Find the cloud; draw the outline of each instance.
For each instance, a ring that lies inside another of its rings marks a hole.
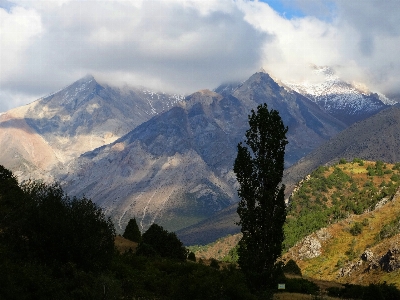
[[[305,17],[295,17],[288,19],[261,2],[243,2],[242,9],[245,13],[245,19],[255,27],[272,35],[274,39],[264,45],[263,65],[265,69],[279,79],[290,81],[304,81],[321,80],[310,73],[309,64],[334,66],[345,80],[365,83],[371,90],[389,93],[400,93],[400,59],[398,59],[397,50],[400,46],[400,4],[398,0],[379,1],[375,0],[354,1],[342,0],[323,1],[319,0],[280,0],[286,5],[290,4],[303,11]]]
[[[32,14],[30,23],[35,22],[35,32],[23,28],[24,36],[20,36],[14,48],[22,49],[17,53],[12,49],[1,52],[1,60],[10,60],[7,56],[15,57],[8,70],[3,68],[0,73],[0,87],[8,92],[25,90],[27,94],[49,93],[89,73],[113,82],[147,86],[151,88],[188,93],[205,88],[214,88],[223,81],[243,79],[250,75],[259,68],[262,54],[260,50],[268,38],[268,34],[257,30],[244,20],[244,14],[233,1],[192,1],[174,0],[163,1],[150,0],[140,1],[17,1],[17,8],[13,8],[10,13],[2,9],[1,13],[8,18],[6,31],[11,40],[16,34],[17,27],[11,20],[29,19],[16,15],[18,11]]]
[[[188,93],[205,88],[213,88],[222,82],[245,79],[262,66],[274,77],[285,81],[320,80],[311,73],[310,64],[338,66],[338,71],[346,80],[363,82],[375,90],[385,92],[397,92],[400,86],[400,62],[397,53],[400,43],[400,2],[396,0],[379,1],[375,0],[354,1],[340,0],[280,0],[284,7],[292,6],[294,11],[303,11],[287,19],[282,11],[274,11],[266,2],[245,0],[141,0],[97,1],[58,0],[46,1],[16,0],[3,2],[5,9],[0,8],[0,111],[22,104],[26,94],[26,103],[32,101],[35,97],[55,91],[89,73],[104,81],[117,85],[142,85],[161,90]]]

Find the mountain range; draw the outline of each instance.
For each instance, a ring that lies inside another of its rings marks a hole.
[[[304,157],[340,133],[345,134],[348,125],[379,112],[393,104],[383,96],[372,94],[361,101],[364,105],[358,106],[357,115],[348,110],[330,110],[314,97],[299,88],[285,84],[279,84],[262,70],[241,83],[224,84],[212,91],[202,90],[187,96],[157,92],[141,87],[116,88],[96,81],[92,76],[88,76],[59,91],[25,106],[11,110],[0,115],[0,143],[2,147],[0,163],[12,170],[20,179],[35,178],[60,181],[65,190],[71,195],[86,195],[104,208],[107,214],[111,216],[119,232],[123,230],[130,218],[136,217],[144,231],[153,221],[177,232],[185,243],[202,243],[222,236],[233,228],[235,205],[237,201],[237,185],[232,169],[238,142],[242,141],[248,125],[247,115],[260,104],[267,103],[268,107],[278,110],[284,122],[289,128],[285,160],[288,174],[295,178],[291,165],[305,162]],[[341,94],[328,86],[325,92],[334,103]],[[213,227],[213,220],[219,220],[220,227]]]
[[[397,103],[395,100],[388,99],[384,94],[369,91],[365,85],[354,83],[349,83],[343,80],[338,76],[333,68],[326,66],[320,67],[316,66],[312,66],[313,73],[317,76],[323,77],[323,81],[298,83],[294,83],[284,82],[285,85],[310,99],[331,115],[340,120],[348,125],[367,118],[388,107]]]
[[[135,217],[139,220],[141,228],[146,229],[151,223],[156,222],[172,230],[178,230],[195,224],[237,202],[237,188],[232,168],[236,152],[236,145],[243,139],[247,126],[247,116],[251,109],[264,102],[270,107],[279,111],[283,120],[289,127],[288,137],[289,143],[286,154],[286,164],[291,165],[321,143],[345,128],[344,124],[327,114],[306,97],[281,87],[266,73],[260,72],[255,74],[235,89],[233,93],[224,96],[208,90],[200,91],[188,96],[178,106],[147,121],[113,143],[84,154],[71,164],[65,177],[60,177],[68,193],[79,195],[84,194],[99,201],[121,230],[130,218]]]

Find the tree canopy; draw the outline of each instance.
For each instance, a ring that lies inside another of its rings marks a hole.
[[[254,288],[259,289],[271,283],[274,275],[279,269],[276,262],[282,251],[282,243],[284,239],[283,226],[286,216],[286,209],[284,201],[284,192],[285,186],[281,184],[283,174],[285,147],[287,143],[286,134],[288,129],[284,125],[278,111],[274,110],[269,111],[267,105],[258,105],[256,113],[253,109],[249,118],[250,127],[246,132],[246,140],[238,145],[238,153],[234,165],[234,169],[239,185],[238,194],[240,198],[237,211],[240,217],[239,223],[243,236],[239,243],[238,252],[239,258],[238,262],[241,268]]]
[[[45,184],[40,182],[30,181],[19,186],[15,178],[4,167],[0,167],[0,203],[2,214],[0,222],[1,231],[0,236],[1,244],[6,246],[13,255],[32,261],[42,262],[49,265],[72,263],[78,267],[88,270],[96,270],[105,268],[112,260],[114,249],[115,230],[111,220],[106,218],[102,210],[88,198],[71,198],[66,195],[59,184]]]
[[[142,236],[141,238],[141,233],[138,226],[135,218],[131,219],[130,219],[127,225],[123,234],[123,237],[130,240],[134,242],[140,243]]]
[[[174,232],[169,232],[162,227],[154,223],[149,227],[149,228],[142,236],[142,240],[138,247],[137,252],[139,255],[156,256],[166,257],[181,260],[186,260],[187,256],[187,249],[183,245]]]

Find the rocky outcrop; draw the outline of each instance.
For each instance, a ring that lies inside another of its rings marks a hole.
[[[320,241],[316,238],[311,236],[307,236],[301,243],[302,243],[302,245],[299,250],[298,255],[300,259],[309,259],[317,257],[321,255],[321,245]]]
[[[367,271],[380,268],[383,271],[387,272],[391,272],[400,269],[400,248],[396,243],[390,247],[386,253],[379,258],[374,256],[371,250],[367,250],[363,253],[361,257],[364,261],[368,262],[368,266],[366,270]]]
[[[400,269],[400,247],[396,246],[389,249],[386,254],[385,254],[380,258],[379,262],[382,270],[387,272],[391,272]]]
[[[369,249],[366,249],[361,256],[361,259],[366,262],[372,262],[374,260],[374,256],[373,252]]]
[[[349,276],[355,271],[359,270],[364,261],[361,260],[356,261],[358,262],[348,262],[344,267],[340,268],[338,273],[338,277],[342,277]]]
[[[309,259],[317,257],[321,255],[321,249],[322,245],[321,244],[326,241],[332,237],[331,235],[326,228],[323,228],[306,237],[301,241],[297,244],[298,248],[297,255],[294,255],[298,258],[302,260],[307,259]]]
[[[317,238],[321,241],[325,241],[329,240],[332,236],[326,228],[321,228],[320,230],[316,231]]]

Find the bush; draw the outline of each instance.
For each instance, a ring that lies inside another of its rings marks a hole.
[[[134,242],[140,243],[141,239],[141,233],[138,226],[135,218],[131,219],[130,219],[127,225],[123,234],[123,237]]]
[[[343,288],[334,287],[330,287],[327,289],[328,293],[328,296],[336,297],[340,297],[342,299],[354,299],[377,300],[395,300],[400,299],[400,292],[393,284],[387,285],[385,281],[383,284],[371,284],[368,286],[364,286],[349,284],[345,284]]]
[[[353,226],[350,229],[350,233],[354,236],[356,236],[362,233],[362,231],[363,225],[360,223],[359,222],[355,222]]]
[[[191,261],[194,261],[195,263],[196,259],[195,254],[194,252],[191,252],[188,254],[188,258],[187,259]]]
[[[317,295],[320,290],[318,286],[314,283],[308,280],[301,278],[287,278],[286,280],[284,292],[295,293],[309,294],[313,295]]]
[[[219,268],[220,270],[220,267],[218,261],[216,259],[212,258],[210,263],[210,267],[211,267],[218,270]]]
[[[15,255],[25,259],[42,262],[51,265],[70,263],[76,264],[78,268],[83,268],[87,270],[98,270],[106,268],[111,262],[114,250],[115,229],[110,219],[105,217],[101,209],[88,198],[69,198],[58,184],[47,185],[39,182],[29,181],[21,187],[17,197],[13,203],[9,203],[8,208],[9,218],[1,226],[3,230],[1,234],[2,241]]]
[[[393,174],[390,179],[395,182],[396,182],[400,181],[400,176],[397,174]]]
[[[137,249],[137,254],[139,255],[152,256],[157,255],[162,257],[166,257],[181,260],[186,260],[187,256],[187,249],[183,245],[174,232],[169,232],[162,227],[154,223],[149,228],[142,236],[142,240]]]

